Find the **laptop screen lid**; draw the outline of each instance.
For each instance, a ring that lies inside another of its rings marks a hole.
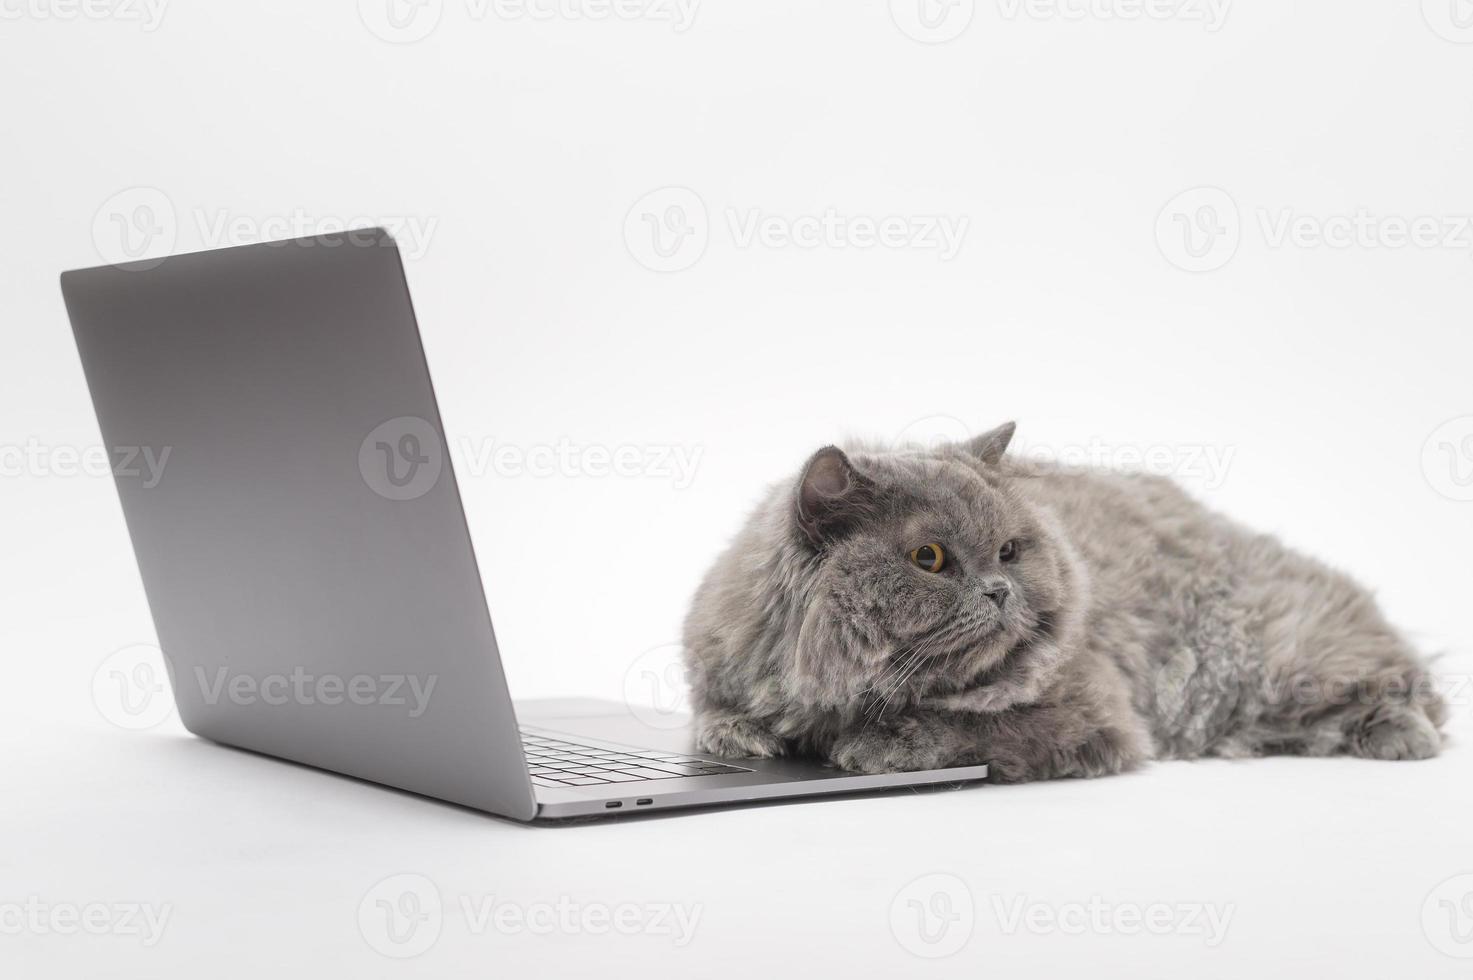
[[[386,231],[370,229],[62,273],[61,285],[105,445],[116,462],[130,455],[151,465],[116,467],[117,488],[182,721],[190,731],[214,740],[522,819],[537,809],[397,247]]]

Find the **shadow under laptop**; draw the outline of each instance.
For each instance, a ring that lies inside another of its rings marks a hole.
[[[985,782],[949,783],[864,790],[818,796],[723,802],[708,805],[552,819],[525,822],[375,782],[192,735],[143,734],[151,743],[150,752],[190,770],[192,783],[200,782],[200,774],[206,772],[214,790],[226,787],[231,795],[248,796],[255,802],[275,800],[288,809],[302,809],[320,818],[324,807],[360,812],[369,807],[389,818],[412,813],[422,819],[446,818],[458,823],[463,820],[524,829],[557,829],[631,821],[675,820],[701,815],[711,810],[740,810],[820,804],[837,799],[951,793],[983,787]]]

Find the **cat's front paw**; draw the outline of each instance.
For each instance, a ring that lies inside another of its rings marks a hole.
[[[903,719],[896,722],[871,725],[838,739],[830,751],[831,761],[840,768],[865,773],[908,772],[941,768],[949,764],[952,751],[949,739],[934,726],[912,719]]]
[[[758,721],[748,716],[730,712],[717,711],[703,714],[698,718],[696,728],[696,744],[699,751],[720,756],[746,758],[767,758],[784,754],[784,741],[769,731]]]

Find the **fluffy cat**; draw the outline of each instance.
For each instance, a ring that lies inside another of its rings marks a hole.
[[[1368,591],[1338,572],[1208,510],[1164,477],[1068,467],[1004,456],[1015,427],[1010,423],[965,443],[924,450],[820,449],[797,476],[774,486],[700,585],[685,625],[684,645],[701,749],[733,757],[817,753],[839,767],[866,773],[990,762],[998,782],[1111,774],[1153,758],[1290,754],[1421,760],[1439,752],[1445,709],[1423,660],[1386,622]]]

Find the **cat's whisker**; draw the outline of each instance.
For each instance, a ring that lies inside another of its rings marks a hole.
[[[924,658],[918,656],[913,658],[909,671],[898,680],[880,702],[878,709],[872,718],[867,719],[866,728],[869,723],[882,717],[892,698],[919,668]]]
[[[870,693],[878,690],[897,674],[901,667],[901,663],[907,659],[914,647],[903,647],[890,655],[890,662],[872,684],[857,693],[862,694]]]
[[[890,655],[891,663],[871,685],[857,692],[861,695],[878,691],[887,687],[889,682],[895,678],[910,665],[912,659],[924,653],[928,638],[924,638],[902,646]]]
[[[910,647],[895,655],[893,665],[887,668],[875,682],[869,687],[860,692],[861,694],[881,691],[890,689],[890,682],[899,677],[910,665],[912,661],[920,655],[920,649],[916,647]]]
[[[914,643],[895,668],[885,674],[884,678],[895,678],[893,682],[886,685],[884,695],[865,712],[866,726],[881,717],[894,697],[911,677],[920,669],[928,654],[954,631],[955,624],[950,624],[948,628],[931,635],[923,637]],[[874,685],[877,689],[883,683],[883,679]]]

